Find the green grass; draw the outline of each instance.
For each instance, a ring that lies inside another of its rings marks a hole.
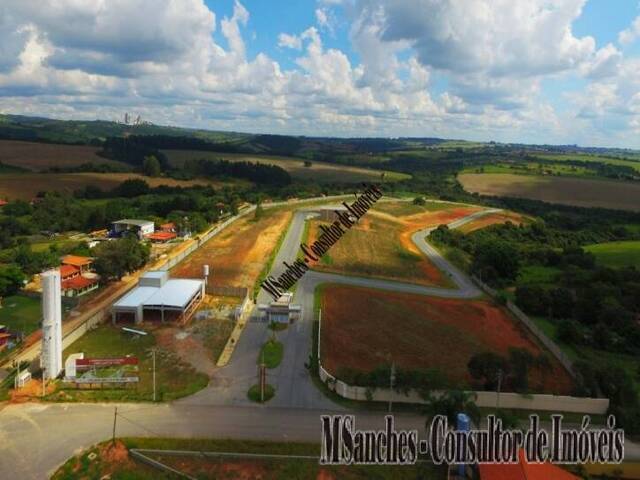
[[[264,396],[264,400],[261,399],[260,386],[258,385],[253,385],[249,390],[247,394],[248,398],[252,401],[257,403],[261,403],[268,402],[275,394],[275,390],[273,386],[266,384],[265,387]]]
[[[2,299],[2,308],[0,308],[0,325],[5,325],[11,331],[21,331],[28,335],[36,330],[40,328],[40,323],[42,316],[40,298],[23,295],[16,295],[7,297]]]
[[[618,268],[629,266],[634,266],[640,269],[640,241],[620,241],[618,242],[612,242],[590,245],[585,247],[585,250],[594,254],[598,263],[609,267]]]
[[[531,155],[538,158],[549,160],[560,161],[576,160],[590,162],[596,162],[614,165],[624,166],[628,166],[635,169],[636,171],[640,172],[640,161],[636,161],[601,157],[596,155],[582,154],[555,154],[535,153]]]
[[[561,270],[557,268],[534,265],[532,266],[526,266],[521,268],[518,275],[517,282],[518,285],[553,285],[557,277],[561,272]]]
[[[87,358],[119,357],[129,355],[137,357],[139,361],[139,382],[132,387],[96,389],[77,389],[60,381],[58,390],[49,396],[50,401],[153,401],[152,349],[156,348],[156,372],[157,400],[168,401],[190,395],[203,388],[208,384],[208,377],[182,362],[175,354],[162,348],[157,347],[155,338],[152,332],[145,336],[134,336],[110,325],[103,325],[88,333],[68,347],[63,354],[64,360],[71,353],[83,352]]]
[[[282,360],[284,347],[282,343],[276,340],[272,340],[270,339],[262,346],[260,354],[257,360],[257,363],[260,364],[264,362],[267,368],[271,369],[275,368],[279,366]]]
[[[155,454],[151,457],[178,469],[183,468],[185,464],[189,466],[189,473],[196,478],[245,478],[231,468],[228,472],[218,468],[226,460],[233,464],[251,465],[258,469],[263,480],[288,479],[337,478],[347,480],[375,479],[384,480],[407,478],[422,478],[432,480],[443,480],[446,476],[446,468],[425,462],[414,465],[396,466],[363,465],[355,466],[319,466],[320,445],[312,443],[276,442],[249,440],[209,439],[129,438],[122,438],[117,440],[129,449],[180,450],[206,452],[229,452],[241,454],[290,455],[314,457],[309,459],[299,458],[263,459],[235,457],[231,458],[223,456],[215,458],[183,457]],[[176,478],[137,461],[129,462],[110,462],[103,453],[108,452],[111,442],[103,442],[72,457],[57,470],[52,477],[53,480],[63,480],[81,478],[100,478],[109,472],[111,480],[150,480]],[[88,459],[91,453],[96,455],[95,460]]]

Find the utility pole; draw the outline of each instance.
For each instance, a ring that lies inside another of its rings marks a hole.
[[[115,407],[114,416],[113,426],[112,439],[112,444],[115,445],[116,424],[117,416],[117,406]]]
[[[156,399],[156,351],[155,347],[152,351],[152,355],[153,373],[153,400],[155,403]]]
[[[391,365],[390,372],[389,397],[389,405],[388,410],[390,414],[392,410],[393,386],[395,382],[395,365],[392,361]]]
[[[499,400],[500,396],[502,379],[503,373],[502,369],[498,369],[498,379],[497,392],[496,405],[496,409],[499,409]]]
[[[265,388],[266,378],[266,366],[264,362],[264,351],[263,349],[261,357],[260,372],[259,371],[260,379],[260,389],[261,403],[264,403]]]

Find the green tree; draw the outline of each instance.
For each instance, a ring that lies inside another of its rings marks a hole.
[[[508,370],[508,366],[505,358],[493,352],[483,352],[473,356],[468,363],[468,370],[472,378],[483,382],[485,389],[492,390],[497,387],[498,380],[500,375],[506,376]]]
[[[134,236],[103,243],[94,249],[95,255],[95,260],[94,265],[96,272],[102,276],[105,280],[119,280],[125,275],[142,267],[146,264],[149,258],[150,248],[147,244],[140,243]]]
[[[157,177],[161,175],[162,171],[160,163],[156,157],[152,155],[148,156],[145,156],[143,162],[143,171],[146,176],[153,177]]]
[[[476,424],[480,417],[480,412],[475,402],[477,397],[475,393],[471,392],[456,390],[447,390],[431,395],[427,400],[425,406],[425,412],[428,417],[432,418],[437,415],[446,415],[449,425],[456,425],[457,413],[466,413]]]
[[[518,274],[520,263],[518,250],[510,243],[500,240],[490,239],[481,243],[476,247],[473,258],[472,267],[472,271],[480,276],[482,280],[491,283],[501,284],[515,280]]]
[[[414,205],[418,205],[422,206],[426,204],[426,200],[421,196],[419,196],[414,198],[413,203]]]
[[[16,294],[22,286],[25,277],[20,268],[14,265],[10,265],[8,266],[0,266],[0,307],[2,304],[2,298],[8,296]]]

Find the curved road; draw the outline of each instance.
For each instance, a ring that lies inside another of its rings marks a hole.
[[[298,283],[294,301],[302,305],[304,318],[277,335],[286,346],[282,364],[269,374],[269,382],[277,388],[277,396],[265,406],[257,406],[247,400],[246,393],[250,385],[256,383],[257,371],[256,359],[261,345],[269,335],[265,324],[253,321],[248,324],[228,365],[217,372],[208,387],[192,396],[170,404],[119,404],[118,435],[273,439],[278,440],[319,441],[320,429],[319,414],[345,410],[326,398],[315,388],[304,365],[310,356],[313,319],[313,292],[318,284],[330,282],[453,298],[468,298],[480,294],[473,284],[424,240],[430,229],[425,229],[413,235],[412,240],[437,266],[448,273],[458,288],[448,289],[360,277],[350,277],[309,271]],[[61,463],[79,449],[110,437],[113,424],[114,405],[98,404],[26,404],[8,406],[0,411],[0,478],[44,479]],[[277,276],[284,268],[281,262],[293,260],[297,256],[306,218],[311,210],[296,211],[270,274]],[[377,428],[382,425],[381,414],[357,412],[356,423],[363,428]],[[424,417],[412,415],[396,415],[398,424],[406,428],[424,429]],[[492,212],[483,210],[449,225],[456,227]],[[261,290],[258,303],[268,303],[269,297]]]

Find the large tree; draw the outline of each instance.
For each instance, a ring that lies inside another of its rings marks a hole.
[[[10,265],[8,266],[0,266],[0,305],[1,307],[3,297],[13,295],[18,292],[22,285],[25,277],[21,270],[16,266]]]
[[[95,248],[94,252],[96,257],[94,265],[97,273],[101,275],[105,280],[120,279],[125,275],[138,269],[144,266],[149,259],[150,249],[148,245],[138,242],[138,240],[132,237],[103,243]]]

